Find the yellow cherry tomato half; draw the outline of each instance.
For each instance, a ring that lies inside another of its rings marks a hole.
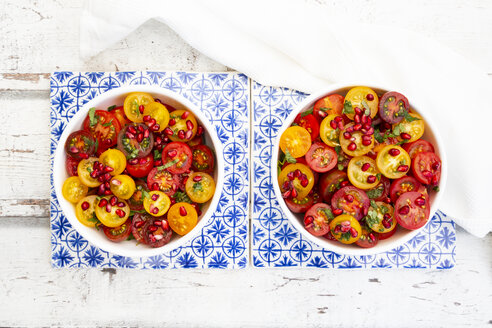
[[[175,204],[170,208],[167,216],[169,225],[170,225],[171,229],[179,235],[185,235],[188,233],[196,226],[198,219],[197,213],[194,207],[188,203],[180,202]]]
[[[350,102],[353,111],[356,107],[360,108],[363,113],[366,109],[370,109],[370,117],[374,118],[378,112],[378,108],[379,100],[378,96],[375,91],[367,87],[363,87],[359,86],[353,88],[348,91],[345,97],[345,102]],[[354,119],[354,113],[346,113],[346,116],[351,119]]]
[[[278,177],[278,181],[280,189],[285,197],[283,198],[293,198],[302,199],[307,196],[312,189],[314,185],[314,175],[311,169],[306,165],[299,163],[287,165],[284,169],[282,169]]]
[[[298,126],[291,126],[285,130],[281,136],[280,141],[280,148],[285,154],[289,153],[292,157],[297,158],[304,156],[309,150],[311,146],[311,136],[309,132],[305,128]]]
[[[376,158],[376,164],[378,169],[382,174],[388,178],[392,179],[396,179],[405,176],[410,169],[411,162],[410,157],[404,149],[399,146],[395,145],[387,145],[379,152]]]
[[[134,193],[136,189],[136,185],[134,179],[127,175],[117,175],[111,179],[110,184],[110,189],[113,194],[119,198],[127,200],[131,198]]]
[[[337,128],[338,122],[334,119],[339,120],[343,120],[341,116],[335,114],[331,114],[324,118],[320,126],[320,136],[323,142],[331,147],[335,147],[340,145],[339,139],[340,131],[341,130]],[[340,119],[335,118],[340,117]],[[334,121],[334,123],[330,122]],[[335,128],[332,127],[335,126]]]
[[[97,200],[97,195],[91,195],[83,198],[78,202],[75,208],[76,218],[84,225],[88,227],[95,227],[98,222],[95,212],[95,208]]]
[[[111,200],[113,196],[105,196],[98,201],[95,207],[96,216],[99,220],[104,226],[113,228],[122,225],[126,221],[129,216],[130,212],[130,208],[128,204],[125,200],[117,199],[111,206]]]
[[[193,202],[200,203],[204,203],[211,199],[215,192],[215,182],[212,176],[206,173],[202,172],[194,172],[189,176],[185,185],[185,189],[188,196]]]
[[[167,108],[162,104],[157,102],[153,102],[145,106],[144,112],[144,116],[148,115],[149,116],[153,119],[155,119],[157,124],[159,125],[159,129],[156,131],[163,131],[168,125],[170,117]],[[156,130],[151,130],[154,131]]]
[[[370,152],[374,146],[374,135],[366,135],[360,131],[356,131],[350,132],[346,131],[352,129],[354,125],[349,123],[340,134],[339,138],[341,149],[342,147],[343,152],[352,157],[361,156],[366,154]],[[345,132],[349,132],[350,136],[347,140]]]
[[[124,153],[117,149],[109,149],[100,154],[99,161],[103,164],[112,168],[114,170],[109,173],[114,176],[121,174],[125,170],[127,162]]]
[[[368,211],[368,215],[365,217],[365,221],[369,227],[374,231],[380,233],[386,233],[391,231],[396,228],[397,221],[394,217],[394,207],[384,202],[378,201],[377,202],[371,201],[371,205]]]
[[[370,189],[376,187],[380,181],[381,177],[377,168],[376,163],[373,159],[367,156],[358,156],[352,158],[349,163],[347,170],[347,175],[351,183],[356,187],[360,189]]]
[[[95,157],[89,157],[91,158],[81,160],[78,165],[77,168],[78,177],[79,177],[81,182],[88,187],[95,188],[93,187],[97,187],[102,183],[97,180],[97,177],[93,178],[91,175],[94,170],[94,163],[99,159]]]
[[[411,142],[415,141],[419,139],[423,136],[425,130],[425,126],[424,121],[421,116],[415,113],[409,113],[410,116],[418,119],[408,122],[405,118],[402,122],[393,125],[393,130],[398,129],[400,134],[399,141],[404,140],[400,137],[402,133],[407,133],[412,137],[406,142]]]
[[[128,119],[133,122],[139,123],[143,122],[144,111],[146,106],[154,102],[153,98],[150,94],[141,92],[135,92],[127,95],[124,101],[124,111]]]
[[[334,218],[330,223],[330,230],[334,238],[340,242],[346,244],[351,244],[357,241],[361,236],[362,230],[360,224],[353,216],[347,214],[343,214]]]
[[[178,141],[187,142],[193,139],[197,132],[197,122],[195,117],[191,111],[187,110],[176,110],[170,113],[170,119],[168,127],[172,130],[173,134],[168,137],[173,141]]]
[[[84,184],[82,182],[79,177],[73,176],[66,179],[63,184],[62,189],[62,194],[64,198],[68,201],[72,203],[76,203],[86,196],[88,192],[88,187]]]
[[[165,193],[161,191],[149,191],[149,197],[145,197],[143,203],[145,209],[150,215],[155,216],[161,216],[165,214],[168,210],[170,206],[171,202],[169,197]]]

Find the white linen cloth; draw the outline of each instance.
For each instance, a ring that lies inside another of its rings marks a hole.
[[[448,179],[440,209],[470,233],[482,237],[492,229],[492,201],[489,194],[492,183],[492,153],[490,149],[492,110],[489,99],[492,95],[492,80],[466,59],[444,46],[419,34],[392,26],[383,26],[364,24],[355,21],[350,17],[333,17],[325,7],[305,5],[301,0],[233,0],[115,1],[87,0],[81,19],[81,55],[87,59],[123,38],[147,20],[154,18],[168,25],[192,46],[214,60],[243,73],[265,85],[288,87],[309,93],[319,91],[334,82],[389,86],[393,90],[400,92],[423,107],[437,125],[445,146],[448,162]]]

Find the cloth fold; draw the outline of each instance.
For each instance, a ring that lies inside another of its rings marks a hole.
[[[164,1],[155,0],[138,2],[109,0],[105,1],[86,0],[81,20],[80,42],[82,56],[86,58],[93,56],[126,36],[147,20],[153,18],[168,25],[192,46],[214,60],[243,73],[265,85],[288,87],[309,93],[319,91],[333,83],[381,85],[404,94],[412,101],[421,105],[421,109],[437,124],[448,159],[448,180],[440,207],[443,212],[454,218],[455,222],[474,235],[482,237],[492,230],[492,212],[488,207],[488,191],[492,181],[492,153],[486,149],[492,115],[491,106],[487,100],[492,93],[491,79],[471,62],[439,43],[420,34],[391,25],[366,24],[354,21],[352,17],[332,13],[326,7],[304,4],[302,0],[238,1],[218,0],[200,1],[196,0]]]

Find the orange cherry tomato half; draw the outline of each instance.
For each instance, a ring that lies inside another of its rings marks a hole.
[[[281,136],[280,141],[280,148],[287,156],[287,152],[291,157],[296,158],[303,156],[307,153],[311,146],[311,136],[309,132],[305,128],[298,126],[291,126],[285,130]]]
[[[82,182],[78,176],[74,176],[66,179],[62,187],[62,194],[64,198],[68,201],[72,203],[77,203],[88,194],[88,187],[84,184]]]
[[[128,119],[133,122],[138,123],[143,122],[144,111],[146,106],[154,102],[153,98],[150,94],[142,92],[135,92],[127,95],[124,101],[124,111]]]
[[[196,225],[198,221],[197,213],[194,207],[188,203],[180,202],[175,204],[169,209],[168,216],[168,221],[171,229],[179,235],[185,235],[191,231]]]
[[[185,185],[185,189],[188,196],[193,202],[200,203],[204,203],[211,199],[215,192],[215,182],[212,176],[206,173],[202,172],[193,172],[188,178]]]
[[[279,186],[285,198],[296,198],[301,199],[307,196],[312,189],[314,185],[314,176],[312,171],[308,166],[303,164],[298,163],[296,164],[291,164],[287,165],[284,169],[282,169],[278,177]]]
[[[344,104],[344,97],[338,94],[333,94],[320,99],[314,104],[313,110],[313,114],[316,118],[321,120],[327,116],[332,114],[337,115],[342,115]]]
[[[330,231],[333,237],[340,242],[346,244],[351,244],[356,242],[360,237],[362,232],[360,224],[352,215],[343,214],[336,217],[331,221],[329,225]]]

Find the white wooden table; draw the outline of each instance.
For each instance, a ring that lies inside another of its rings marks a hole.
[[[56,70],[109,71],[131,69],[210,71],[222,71],[228,68],[205,57],[186,44],[169,28],[152,20],[125,39],[86,63],[79,59],[78,42],[78,19],[82,4],[80,0],[62,1],[55,0],[29,1],[1,0],[0,5],[0,107],[3,126],[0,139],[0,264],[0,326],[121,326],[261,326],[265,325],[289,327],[308,326],[490,326],[492,322],[492,234],[483,239],[474,238],[458,228],[456,268],[448,271],[388,270],[349,271],[335,270],[260,270],[250,268],[242,271],[192,270],[139,271],[130,270],[52,269],[50,265],[49,200],[49,72]],[[352,13],[354,18],[370,22],[400,21],[401,25],[421,32],[443,42],[474,61],[492,75],[492,0],[420,0],[408,2],[407,8],[392,0],[354,0],[346,1],[312,0],[328,9]]]

